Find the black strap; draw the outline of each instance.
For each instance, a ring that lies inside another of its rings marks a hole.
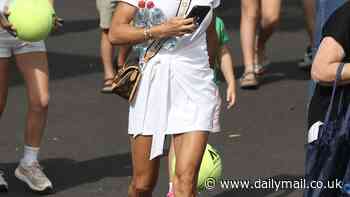
[[[331,113],[332,111],[335,98],[335,96],[337,88],[337,83],[341,80],[341,76],[343,69],[345,65],[345,63],[341,63],[338,67],[337,69],[336,78],[334,82],[333,87],[331,99],[330,103],[328,107],[328,108],[324,122],[326,124],[328,124],[330,120]]]

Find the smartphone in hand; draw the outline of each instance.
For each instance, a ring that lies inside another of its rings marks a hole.
[[[209,6],[194,6],[191,10],[189,14],[185,17],[188,18],[194,18],[195,22],[197,27],[200,26],[203,21],[208,14],[211,9],[211,7]]]

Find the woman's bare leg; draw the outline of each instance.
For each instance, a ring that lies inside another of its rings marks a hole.
[[[173,168],[174,170],[173,161],[175,158],[174,140],[174,138],[172,135],[171,139],[168,155],[168,168],[169,184],[169,192],[173,192],[173,185],[174,173]]]
[[[41,143],[47,119],[49,96],[49,77],[47,56],[45,52],[30,52],[32,53],[19,54],[15,56],[17,65],[24,78],[27,92],[28,108],[25,135],[25,139],[24,154],[19,166],[15,169],[15,174],[18,179],[24,182],[33,190],[37,192],[52,192],[53,186],[50,180],[44,173],[38,162],[38,157]]]
[[[175,196],[184,197],[197,197],[197,177],[204,151],[205,150],[208,138],[208,132],[196,131],[198,132],[193,132],[176,135],[174,138],[174,145],[176,157],[176,167],[174,181],[174,186]]]
[[[26,84],[28,99],[28,108],[26,126],[25,137],[25,141],[26,145],[33,147],[40,147],[41,142],[44,130],[46,125],[48,108],[49,98],[49,82],[48,65],[47,56],[45,52],[34,52],[24,54],[16,55],[16,62],[18,67],[24,78]]]
[[[260,16],[260,1],[258,0],[241,0],[241,8],[242,12],[241,19],[241,25],[240,29],[241,35],[241,40],[243,55],[243,60],[245,68],[245,73],[253,72],[254,66],[255,49],[256,43],[257,30],[257,26]]]
[[[104,66],[104,78],[106,79],[110,79],[114,77],[115,71],[114,72],[113,58],[115,50],[113,45],[110,42],[108,38],[108,35],[109,29],[102,29],[101,36],[101,52],[102,62]]]
[[[175,157],[174,143],[174,139],[172,136],[170,145],[169,149],[168,158],[168,164],[169,178],[169,182],[172,183],[173,181],[173,168],[172,163],[173,165],[173,160]]]
[[[152,142],[152,136],[139,136],[135,138],[131,137],[130,138],[132,156],[133,174],[132,180],[129,186],[129,192],[128,197],[152,197],[152,193],[156,184],[158,178],[159,168],[159,157],[152,160],[150,160],[150,153]]]
[[[0,119],[5,109],[8,92],[8,88],[9,72],[9,59],[7,58],[0,58]]]
[[[5,109],[7,99],[8,91],[9,70],[9,59],[7,58],[0,58],[0,119]],[[1,174],[1,171],[0,174],[0,193],[3,192],[7,192],[8,190],[8,184],[5,179]]]
[[[257,64],[261,64],[265,55],[265,50],[266,42],[269,40],[276,28],[280,19],[281,1],[282,0],[260,0],[261,2],[261,13],[260,30],[257,42],[257,56],[258,54]]]
[[[315,0],[303,0],[304,8],[305,17],[306,25],[306,30],[307,30],[310,41],[310,46],[313,47],[314,35],[315,21],[316,15]]]

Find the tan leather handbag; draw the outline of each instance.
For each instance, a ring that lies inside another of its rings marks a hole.
[[[114,93],[120,96],[125,99],[130,103],[132,103],[136,95],[137,89],[139,85],[141,78],[142,74],[141,73],[141,69],[139,63],[138,58],[132,57],[128,57],[128,61],[122,66],[120,67],[118,72],[115,76],[113,80],[112,86],[113,92]],[[146,66],[147,62],[153,58],[160,50],[163,44],[166,40],[162,40],[156,40],[151,43],[146,52],[144,58],[144,66]]]
[[[114,93],[120,96],[125,99],[127,99],[130,104],[135,99],[135,94],[141,78],[141,72],[138,64],[132,65],[124,64],[119,70],[115,77],[114,78],[112,86],[113,88],[113,93]]]

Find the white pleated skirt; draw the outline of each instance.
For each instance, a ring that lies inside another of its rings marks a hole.
[[[208,63],[208,59],[204,56],[189,58],[167,53],[160,53],[149,62],[145,67],[134,103],[130,106],[129,113],[129,134],[135,137],[139,135],[153,136],[150,160],[162,154],[165,135],[177,134],[195,131],[205,131],[212,132],[216,131],[213,124],[215,118],[214,113],[218,106],[217,85],[213,82],[214,74]]]

